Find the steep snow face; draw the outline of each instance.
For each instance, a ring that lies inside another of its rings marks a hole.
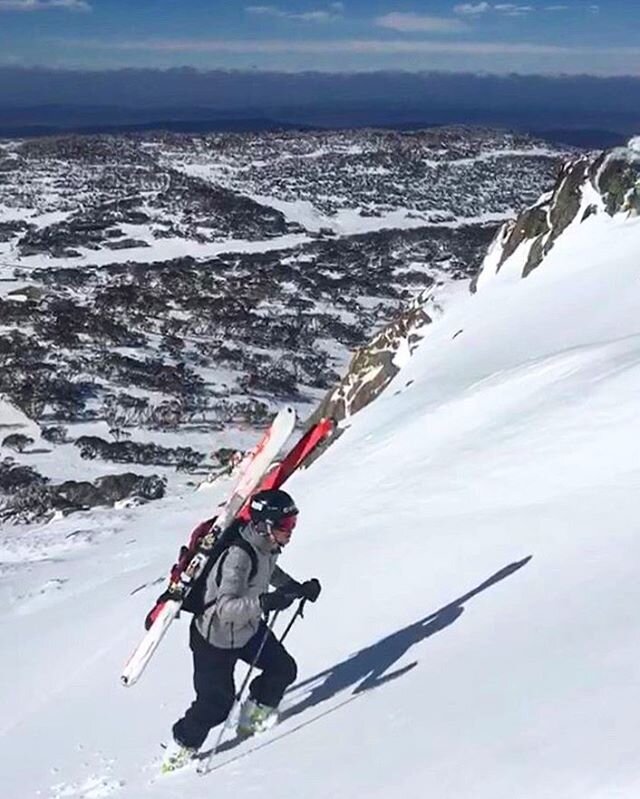
[[[327,454],[289,484],[301,509],[301,522],[280,564],[298,578],[318,575],[325,589],[287,640],[299,663],[298,684],[285,696],[281,724],[262,739],[227,748],[218,759],[219,769],[204,779],[191,772],[158,779],[159,746],[191,698],[186,621],[176,624],[140,683],[128,691],[118,685],[119,670],[141,633],[141,622],[186,531],[213,508],[218,497],[201,492],[116,515],[108,511],[69,518],[29,532],[10,531],[1,538],[0,635],[4,645],[0,668],[3,797],[59,799],[232,796],[245,799],[266,792],[281,797],[492,799],[636,799],[640,786],[636,739],[639,703],[637,609],[639,603],[640,514],[637,398],[640,391],[640,218],[600,214],[567,231],[548,254],[545,266],[523,279],[507,270],[475,295],[462,298],[432,325],[417,351],[378,400],[363,410]]]
[[[591,231],[583,232],[581,227],[593,217],[601,214],[635,216],[640,215],[640,136],[629,141],[628,147],[621,147],[593,158],[581,157],[564,165],[552,191],[543,195],[538,202],[527,209],[517,218],[503,225],[490,248],[472,288],[480,289],[497,276],[508,279],[526,276],[548,260],[549,254],[568,234],[570,239],[589,240]]]

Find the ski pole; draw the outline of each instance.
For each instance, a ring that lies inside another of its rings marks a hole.
[[[286,628],[283,633],[279,639],[279,643],[282,644],[290,631],[293,625],[298,617],[303,618],[303,612],[305,604],[308,600],[305,598],[301,598],[295,613],[290,620]]]
[[[269,635],[273,630],[275,623],[280,611],[276,611],[265,632],[257,652],[241,685],[234,698],[232,706],[219,734],[215,745],[209,754],[203,766],[197,770],[201,774],[206,774],[209,770],[210,765],[217,754],[221,745],[223,737],[231,722],[235,709],[240,702],[255,667]],[[278,639],[280,644],[284,641],[298,617],[303,618],[303,611],[307,598],[301,598],[297,608],[280,638]]]
[[[236,707],[240,702],[243,694],[263,649],[269,635],[273,629],[280,611],[276,611],[272,619],[269,623],[265,631],[261,642],[256,654],[251,663],[248,671],[239,689],[236,693],[232,706],[219,734],[215,745],[210,755],[205,764],[204,771],[206,771],[209,763],[218,752],[220,746],[224,735],[230,724]]]

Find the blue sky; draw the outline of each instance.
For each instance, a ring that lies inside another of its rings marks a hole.
[[[432,70],[619,75],[640,75],[640,0],[608,0],[598,3],[567,0],[510,3],[475,0],[468,2],[369,0],[322,1],[318,0],[250,0],[246,3],[220,0],[0,0],[0,65],[15,65],[101,69],[127,66],[164,68],[185,65],[205,69],[217,68],[304,71]]]

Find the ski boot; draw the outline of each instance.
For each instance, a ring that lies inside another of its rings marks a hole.
[[[261,704],[252,699],[247,699],[242,706],[239,719],[236,730],[238,735],[243,738],[267,731],[276,724],[278,718],[277,709],[266,705]]]
[[[197,749],[185,746],[174,740],[167,748],[161,767],[161,774],[169,774],[188,765],[197,755]]]

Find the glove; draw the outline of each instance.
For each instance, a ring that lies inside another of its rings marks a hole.
[[[290,606],[294,600],[295,596],[277,590],[273,592],[261,594],[259,598],[260,607],[265,614],[275,610],[278,611],[283,610]]]
[[[312,602],[316,601],[321,591],[321,584],[317,578],[313,578],[302,583],[299,590],[299,594],[301,598],[304,598]]]

